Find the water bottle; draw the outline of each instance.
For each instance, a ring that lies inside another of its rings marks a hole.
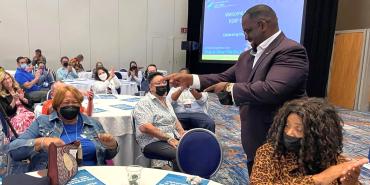
[[[3,178],[7,173],[8,157],[6,152],[5,150],[7,142],[8,144],[6,137],[4,133],[0,130],[0,177]]]

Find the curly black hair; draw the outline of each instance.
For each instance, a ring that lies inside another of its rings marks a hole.
[[[280,158],[288,152],[284,145],[283,140],[284,129],[289,115],[293,113],[297,114],[302,120],[304,136],[301,141],[301,147],[298,156],[298,163],[300,168],[305,174],[310,175],[316,174],[337,163],[338,156],[342,153],[343,142],[342,125],[342,121],[337,113],[336,109],[323,99],[317,98],[303,98],[286,102],[279,110],[275,116],[273,123],[268,133],[267,142],[271,143],[274,149],[274,156]]]

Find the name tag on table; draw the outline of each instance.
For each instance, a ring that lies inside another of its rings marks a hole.
[[[96,96],[100,99],[117,99],[117,97],[111,94],[100,94]]]
[[[122,99],[122,101],[131,102],[137,102],[141,99],[139,98],[129,98],[127,99]]]
[[[99,108],[94,108],[93,113],[96,113],[105,112],[106,110]]]
[[[163,179],[156,184],[157,185],[189,185],[186,180],[187,178],[188,177],[179,175],[171,174],[167,174]],[[200,184],[201,185],[207,185],[209,182],[209,180],[203,179],[202,180]]]
[[[79,170],[75,176],[66,184],[69,185],[106,185],[98,179],[86,170]]]
[[[116,105],[111,105],[111,107],[112,107],[123,110],[132,110],[136,107],[130,105],[122,104],[118,104]]]

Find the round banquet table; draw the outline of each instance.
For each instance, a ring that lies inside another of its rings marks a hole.
[[[82,71],[84,72],[79,72],[78,75],[79,78],[92,79],[92,73],[91,71],[89,72]],[[122,78],[123,79],[127,79],[128,77],[128,76],[127,72],[118,72],[121,74]]]
[[[107,185],[129,185],[128,178],[126,170],[127,166],[88,166],[84,167],[79,167],[79,170],[86,170],[102,182]],[[141,177],[139,183],[141,185],[156,185],[163,178],[168,174],[173,174],[183,176],[191,176],[186,174],[182,173],[163,170],[157,169],[147,168],[143,168],[141,172]],[[36,177],[41,177],[37,172],[31,172],[26,174]],[[221,185],[219,183],[209,180],[208,185]]]
[[[65,80],[64,83],[70,85],[71,85],[79,89],[79,90],[88,91],[91,87],[95,80],[84,78],[77,78],[79,79],[71,80]],[[125,80],[120,80],[120,86],[121,90],[120,94],[123,95],[136,95],[134,94],[138,92],[138,90],[136,82],[129,81]]]

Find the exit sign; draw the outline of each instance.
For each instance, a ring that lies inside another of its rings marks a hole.
[[[187,33],[188,32],[188,28],[182,27],[181,29],[181,33]]]

